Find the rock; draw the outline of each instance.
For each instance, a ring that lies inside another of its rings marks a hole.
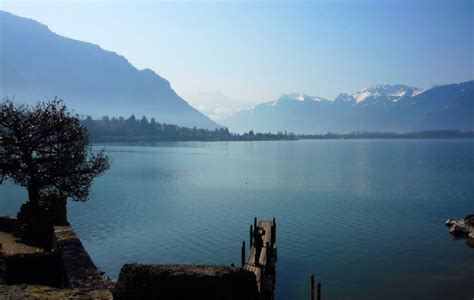
[[[458,237],[461,237],[468,236],[469,232],[465,226],[464,225],[464,224],[455,223],[449,228],[449,232],[454,235]]]
[[[258,299],[258,293],[255,275],[251,272],[240,268],[225,266],[193,265],[157,265],[127,264],[122,267],[114,292],[114,299],[225,299],[233,300],[242,299]]]
[[[445,224],[447,227],[451,227],[454,223],[455,221],[451,219],[447,219],[445,223]]]
[[[445,223],[445,225],[449,228],[449,232],[455,236],[458,237],[469,238],[473,238],[474,236],[474,215],[469,215],[462,219],[458,220],[448,219]]]
[[[464,220],[465,224],[469,225],[470,226],[474,226],[474,214],[472,215],[470,215],[466,216]]]

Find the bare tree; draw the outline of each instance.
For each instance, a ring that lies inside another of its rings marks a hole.
[[[40,102],[34,106],[22,105],[17,104],[7,99],[0,104],[0,183],[9,178],[17,184],[26,187],[30,203],[36,206],[43,197],[57,196],[62,197],[68,197],[78,201],[85,201],[88,197],[92,180],[109,168],[109,160],[103,151],[93,152],[90,147],[87,131],[81,124],[79,116],[68,110],[62,101],[56,98],[48,102]]]

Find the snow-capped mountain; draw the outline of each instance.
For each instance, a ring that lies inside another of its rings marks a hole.
[[[287,103],[291,103],[295,101],[304,102],[316,102],[329,101],[329,100],[319,97],[308,96],[308,95],[300,93],[291,93],[289,94],[284,94],[280,96],[277,100],[271,102],[265,103],[264,104],[264,105],[273,107],[277,105],[284,105],[285,101]]]
[[[355,98],[352,96],[345,93],[342,93],[338,95],[334,100],[336,103],[340,102],[344,103],[349,102],[353,103],[356,102]]]
[[[333,100],[296,93],[284,94],[275,101],[260,104],[251,109],[241,111],[221,122],[231,130],[241,132],[250,130],[263,131],[272,131],[285,130],[300,133],[350,132],[355,131],[381,131],[404,132],[422,130],[449,129],[474,130],[474,80],[462,83],[434,87],[425,91],[417,88],[399,84],[391,85],[378,85],[363,89],[351,95],[344,93],[340,94]]]
[[[362,103],[366,104],[369,102],[377,103],[375,102],[397,102],[402,99],[407,98],[420,93],[422,91],[417,88],[399,84],[393,85],[383,84],[385,85],[378,85],[360,90],[352,95],[357,103]]]

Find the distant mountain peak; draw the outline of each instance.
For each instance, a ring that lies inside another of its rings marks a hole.
[[[290,101],[294,100],[303,102],[306,101],[328,101],[327,99],[320,97],[311,96],[303,93],[291,93],[287,94],[282,94],[277,101],[283,100],[290,100]]]
[[[410,97],[414,95],[417,91],[421,90],[417,88],[401,84],[396,84],[392,85],[388,84],[379,84],[371,87],[365,88],[353,94],[352,97],[359,103],[363,102],[369,99],[376,101],[381,99],[390,101],[395,102],[399,101],[402,97]]]
[[[333,100],[336,102],[350,102],[355,101],[354,97],[346,93],[341,93]]]
[[[270,131],[287,130],[299,133],[313,133],[367,131],[382,131],[403,132],[425,130],[441,130],[446,129],[473,130],[474,118],[474,81],[447,85],[432,88],[425,91],[410,86],[397,84],[393,85],[386,84],[373,86],[359,91],[351,95],[344,93],[340,94],[332,101],[317,101],[315,97],[299,93],[284,94],[275,101],[256,105],[253,109],[243,110],[222,121],[230,130],[244,132],[251,129],[265,132]]]

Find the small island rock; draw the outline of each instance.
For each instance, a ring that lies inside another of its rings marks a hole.
[[[462,237],[472,239],[474,239],[474,215],[469,215],[462,219],[457,220],[449,219],[445,222],[445,224],[448,228],[450,233],[455,236],[458,237]]]

